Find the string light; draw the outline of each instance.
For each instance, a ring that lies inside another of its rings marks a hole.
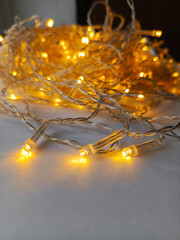
[[[17,22],[7,33],[5,40],[0,36],[1,45],[0,66],[0,74],[4,87],[1,92],[1,105],[8,113],[17,117],[31,129],[35,134],[22,146],[21,155],[30,156],[36,145],[37,140],[43,136],[49,141],[64,144],[80,149],[81,159],[91,154],[108,152],[117,149],[117,141],[124,137],[145,137],[149,134],[149,127],[155,135],[167,133],[172,137],[180,138],[175,131],[178,127],[178,124],[171,128],[165,126],[158,130],[152,122],[153,116],[144,117],[144,114],[166,98],[178,101],[180,97],[179,80],[179,68],[177,63],[167,56],[167,50],[161,48],[161,44],[146,36],[161,37],[162,30],[142,30],[136,22],[133,1],[127,1],[131,11],[132,21],[129,28],[125,27],[120,15],[113,15],[106,1],[101,1],[107,12],[103,26],[92,26],[90,13],[87,18],[88,26],[61,26],[53,28],[54,20],[50,19],[45,23],[35,16],[21,22]],[[50,124],[59,126],[64,124],[69,125],[85,125],[110,131],[111,134],[95,143],[90,143],[85,146],[73,139],[64,139],[52,137],[43,133]],[[59,108],[60,107],[74,107],[81,111],[85,108],[91,112],[90,117],[54,118],[49,120],[35,115],[31,109],[31,105],[40,103]],[[124,129],[116,131],[109,125],[92,120],[100,112],[108,113],[112,119],[120,122],[124,125]],[[142,150],[142,146],[134,145],[122,151],[123,156],[130,157]],[[146,130],[136,133],[131,129],[131,121],[137,121]],[[117,29],[112,29],[111,23],[117,18],[121,20]],[[20,111],[16,100],[17,96],[25,106],[25,110]],[[32,127],[38,123],[39,128]],[[151,54],[155,51],[157,56]],[[27,23],[31,22],[31,28]],[[154,146],[149,143],[149,147]]]

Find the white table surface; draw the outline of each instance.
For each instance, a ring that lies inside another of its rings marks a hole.
[[[77,156],[78,151],[66,146],[40,142],[33,157],[25,162],[18,161],[17,153],[23,144],[32,134],[21,122],[0,112],[0,240],[102,240],[180,240],[180,142],[173,139],[157,149],[144,153],[128,162],[118,159],[113,156],[92,157],[88,164],[84,165],[72,164],[71,160]],[[101,130],[73,127],[60,127],[50,130],[60,136],[78,140],[85,144],[98,140],[108,133]],[[180,104],[168,103],[163,106],[154,110],[154,114],[158,113],[170,115],[180,115]],[[81,110],[75,110],[59,109],[57,116],[75,116],[77,112],[83,115],[87,115]],[[131,143],[125,139],[121,141],[121,146],[127,146]],[[99,117],[97,121],[111,122],[108,118],[104,120]],[[49,109],[47,114],[54,115],[54,110]],[[40,110],[44,114],[48,109],[44,107]],[[119,124],[113,123],[117,128]]]

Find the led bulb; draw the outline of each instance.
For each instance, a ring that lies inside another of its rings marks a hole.
[[[2,35],[1,34],[0,37],[0,44],[4,39]]]
[[[84,57],[85,56],[85,52],[81,51],[83,52],[79,52],[78,56],[80,57]]]
[[[41,55],[43,58],[47,58],[48,56],[49,55],[45,52],[42,52]]]
[[[147,39],[145,38],[143,38],[139,41],[142,43],[146,43],[147,41]]]
[[[80,84],[84,81],[84,77],[83,76],[79,76],[77,80],[77,83]]]
[[[13,76],[17,76],[17,72],[16,71],[12,71],[12,74]]]
[[[121,129],[117,131],[116,131],[102,139],[92,144],[89,144],[83,147],[79,152],[82,158],[83,157],[84,157],[88,155],[97,153],[98,151],[111,144],[119,140],[120,139],[122,139],[127,134],[126,130],[122,129]]]
[[[123,149],[122,152],[122,156],[125,158],[135,156],[139,155],[138,154],[138,150],[135,145],[132,145],[128,147]]]
[[[154,62],[158,61],[158,57],[156,55],[153,59]]]
[[[143,73],[142,71],[139,75],[140,77],[144,77],[145,75],[144,71]]]
[[[15,96],[16,95],[12,93],[12,95],[11,93],[9,98],[13,100],[16,100],[18,98]]]
[[[144,95],[143,94],[139,94],[138,97],[138,99],[141,99],[139,100],[144,99]]]
[[[152,33],[153,36],[156,37],[161,37],[162,33],[162,31],[160,30],[153,30]]]
[[[24,156],[30,157],[32,155],[32,151],[35,146],[35,143],[30,139],[28,139],[23,146],[21,150],[21,154]]]
[[[82,37],[82,41],[81,39],[82,43],[88,44],[89,42],[89,38],[87,37]]]
[[[54,23],[54,20],[53,19],[49,19],[46,24],[47,27],[53,27]]]
[[[178,77],[179,76],[179,72],[174,72],[172,75],[172,77]]]
[[[81,157],[84,157],[88,155],[89,153],[87,149],[83,148],[82,149],[81,148],[79,152]]]

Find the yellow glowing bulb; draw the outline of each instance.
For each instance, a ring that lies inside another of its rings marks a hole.
[[[41,55],[43,58],[47,58],[48,56],[49,55],[45,52],[42,52]]]
[[[89,33],[92,29],[89,25],[87,29],[89,31]]]
[[[146,46],[145,46],[141,49],[144,51],[145,51],[149,48]]]
[[[30,139],[28,139],[23,146],[21,150],[21,154],[25,156],[30,157],[32,154],[32,150],[35,145],[35,143]]]
[[[139,41],[142,43],[146,43],[147,39],[145,38],[143,38]]]
[[[15,71],[13,71],[12,74],[13,76],[17,76],[17,72]]]
[[[70,55],[68,55],[65,57],[69,60],[71,58]]]
[[[143,94],[139,94],[138,97],[139,99],[143,99],[144,97],[144,95]]]
[[[89,42],[89,38],[87,37],[82,37],[82,41],[81,39],[82,43],[88,44]]]
[[[41,42],[45,42],[47,40],[43,37],[41,37]]]
[[[174,72],[172,75],[172,77],[179,77],[179,72]]]
[[[61,47],[62,46],[66,45],[65,44],[65,43],[62,39],[60,42]]]
[[[103,81],[105,80],[105,76],[103,75],[102,75],[98,78]]]
[[[31,156],[32,154],[30,150],[31,150],[31,146],[27,144],[25,144],[22,149],[21,152],[22,155],[27,156]]]
[[[93,38],[94,36],[94,31],[90,31],[89,34],[90,38]]]
[[[156,55],[153,59],[154,62],[158,61],[158,57]]]
[[[139,75],[140,77],[144,77],[145,75],[144,71],[143,73],[142,71]]]
[[[60,98],[56,98],[56,102],[58,103],[62,101],[61,100]]]
[[[84,81],[84,77],[83,76],[79,76],[77,82],[79,84],[80,84]]]
[[[51,80],[51,78],[49,77],[47,77],[47,80]]]
[[[154,30],[154,32],[153,36],[160,37],[161,37],[162,33],[162,31],[160,30]]]
[[[2,35],[0,35],[0,41],[1,43],[4,39]]]
[[[61,47],[65,50],[68,48],[66,47],[68,46],[64,45]]]
[[[85,56],[85,52],[81,51],[83,52],[79,52],[78,56],[80,57],[84,57]]]
[[[132,152],[132,150],[131,149],[127,147],[128,148],[123,149],[122,152],[122,156],[125,157],[131,156]]]
[[[47,27],[53,27],[54,23],[54,20],[53,19],[49,19],[46,24]]]
[[[13,94],[10,94],[10,99],[15,100],[18,98],[14,95],[16,94],[11,93]]]
[[[129,91],[128,87],[125,91],[125,93],[128,93]]]
[[[69,54],[69,50],[65,50],[64,52],[65,54]]]
[[[88,151],[85,149],[80,149],[79,152],[81,157],[86,157],[84,156],[88,155]]]
[[[122,155],[125,159],[126,157],[126,160],[130,160],[132,156],[137,156],[138,154],[138,150],[136,146],[134,145],[130,145],[132,146],[127,147],[122,150]]]

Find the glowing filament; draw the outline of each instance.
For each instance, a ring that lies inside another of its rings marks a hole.
[[[172,75],[172,77],[178,77],[179,76],[179,72],[174,72]]]
[[[88,44],[89,42],[89,38],[87,37],[82,37],[82,43]]]
[[[128,93],[129,91],[128,87],[125,91],[125,93]]]
[[[53,27],[54,23],[54,20],[53,19],[49,19],[46,24],[47,27]]]

